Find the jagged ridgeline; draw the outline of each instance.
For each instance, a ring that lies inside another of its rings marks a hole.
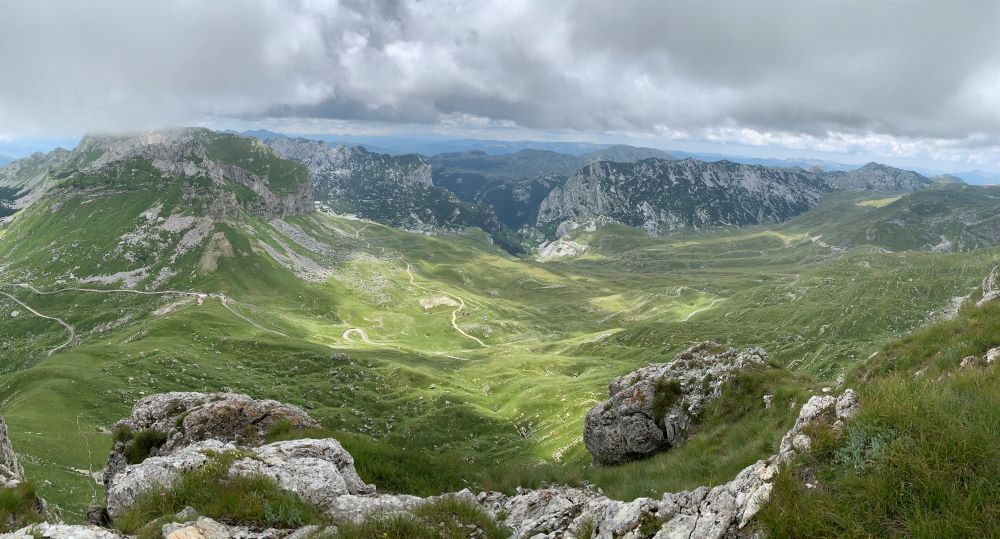
[[[564,186],[555,188],[541,204],[536,225],[550,231],[564,221],[581,219],[594,216],[661,234],[685,228],[704,228],[714,226],[740,226],[780,222],[814,207],[831,188],[820,175],[802,170],[739,164],[726,161],[704,162],[693,159],[676,160],[646,159],[634,163],[600,162],[589,165],[575,174]]]
[[[333,211],[353,215],[411,231],[430,232],[443,229],[457,231],[472,227],[479,228],[488,233],[499,246],[514,254],[524,252],[521,242],[511,230],[501,222],[494,210],[486,205],[464,202],[449,190],[432,184],[431,166],[423,157],[416,155],[393,156],[369,152],[362,147],[330,146],[318,141],[280,137],[271,139],[266,142],[283,157],[305,164],[314,175],[316,184],[316,198]]]

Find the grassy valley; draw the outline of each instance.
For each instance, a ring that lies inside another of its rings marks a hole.
[[[886,343],[944,313],[955,297],[969,295],[1000,257],[997,248],[950,253],[894,252],[872,244],[837,245],[815,237],[845,203],[859,219],[892,206],[870,193],[852,201],[834,199],[783,225],[686,233],[659,239],[621,225],[574,231],[571,239],[588,247],[584,255],[544,262],[509,255],[480,231],[429,236],[409,233],[368,221],[316,212],[269,219],[243,209],[221,215],[197,201],[198,180],[145,179],[143,167],[124,167],[121,182],[88,191],[89,179],[18,214],[0,241],[2,288],[0,408],[29,475],[39,479],[40,492],[74,521],[102,495],[94,477],[111,442],[109,427],[143,395],[172,390],[238,391],[301,405],[353,453],[362,477],[392,491],[430,495],[466,487],[507,490],[546,482],[594,483],[615,497],[626,498],[723,481],[772,449],[797,414],[793,406],[860,365]],[[770,367],[736,383],[704,416],[688,444],[653,458],[616,468],[594,469],[581,441],[582,415],[605,395],[609,380],[651,362],[663,361],[693,342],[710,339],[737,346],[762,345],[770,352]],[[765,411],[759,397],[772,392],[779,405]],[[49,318],[34,316],[15,299]]]

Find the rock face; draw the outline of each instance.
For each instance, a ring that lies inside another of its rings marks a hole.
[[[646,159],[635,163],[597,162],[585,167],[568,180],[564,186],[555,188],[540,205],[536,224],[540,227],[550,227],[563,221],[595,217],[602,217],[615,222],[642,228],[651,233],[661,234],[684,228],[701,228],[713,226],[740,226],[783,221],[815,206],[830,188],[819,175],[801,170],[740,164],[726,161],[708,163],[692,159],[676,160]]]
[[[998,298],[1000,298],[1000,266],[995,266],[984,280],[982,284],[982,292],[983,296],[981,300],[977,302],[977,306],[981,306]]]
[[[825,179],[834,189],[841,190],[901,191],[915,191],[934,185],[934,181],[915,172],[904,170],[873,162],[854,170],[844,172],[838,171],[825,173]]]
[[[683,440],[693,418],[701,412],[706,402],[719,397],[722,386],[739,371],[765,364],[767,355],[763,349],[751,348],[741,351],[726,348],[714,342],[704,342],[685,350],[666,363],[651,365],[615,379],[609,385],[608,393],[609,399],[594,406],[586,415],[583,436],[585,444],[597,464],[612,465],[644,457],[673,446]]]
[[[0,418],[0,487],[7,488],[14,488],[24,480],[23,470],[19,463],[7,434],[7,426],[3,418]]]
[[[659,499],[641,498],[628,502],[610,499],[593,490],[562,487],[520,491],[512,497],[493,492],[482,493],[478,497],[482,505],[496,514],[505,516],[505,524],[513,529],[515,538],[552,538],[571,537],[573,533],[588,524],[593,526],[594,537],[605,538],[625,537],[655,539],[682,538],[717,539],[742,536],[741,532],[768,500],[778,467],[788,462],[800,452],[807,451],[812,442],[804,432],[805,426],[821,422],[832,425],[834,429],[840,429],[858,410],[857,394],[852,390],[847,390],[838,397],[828,395],[812,397],[802,408],[795,424],[782,438],[779,452],[744,469],[732,481],[712,488],[704,487],[678,493],[665,493]]]
[[[237,442],[242,445],[254,446],[262,444],[269,428],[277,422],[286,422],[293,429],[314,428],[320,425],[298,407],[271,400],[255,400],[244,394],[221,393],[210,394],[191,392],[175,392],[149,396],[136,403],[129,418],[118,422],[115,428],[125,428],[134,433],[149,430],[154,430],[164,434],[166,441],[154,451],[153,455],[166,455],[197,442],[212,440],[220,442]],[[129,441],[116,441],[109,458],[104,477],[105,488],[110,488],[115,476],[129,466],[125,455]]]

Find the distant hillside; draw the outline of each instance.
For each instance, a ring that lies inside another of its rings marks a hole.
[[[438,229],[459,230],[470,227],[480,228],[490,234],[499,245],[512,252],[521,252],[520,244],[512,232],[505,227],[492,209],[486,206],[463,202],[447,189],[433,185],[430,165],[419,155],[393,156],[369,152],[362,147],[329,146],[322,142],[303,139],[275,138],[267,143],[281,155],[304,164],[315,177],[316,197],[336,212],[354,215],[404,229],[429,232]]]
[[[665,159],[675,159],[675,157],[661,150],[652,148],[628,146],[629,145],[615,145],[603,149],[585,153],[580,156],[583,160],[589,163],[599,161],[632,162],[650,158]]]
[[[827,244],[843,247],[850,247],[869,244],[893,251],[916,250],[950,252],[1000,245],[1000,187],[957,185],[944,185],[907,194],[878,198],[874,195],[839,193],[830,196],[821,208],[796,218],[782,226],[789,231],[804,232]]]
[[[869,163],[862,167],[848,171],[838,171],[830,172],[825,175],[826,180],[834,189],[849,190],[899,191],[911,191],[925,188],[934,185],[933,181],[916,172],[900,169],[877,163]]]
[[[554,189],[540,206],[537,225],[550,230],[560,222],[594,217],[642,228],[651,233],[661,233],[690,227],[737,226],[782,221],[815,206],[830,188],[817,175],[797,169],[785,169],[725,162],[707,163],[692,159],[674,161],[648,159],[634,163],[599,162],[588,166],[570,178],[564,186]]]

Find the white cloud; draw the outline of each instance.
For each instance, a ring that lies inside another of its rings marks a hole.
[[[994,162],[1000,123],[1000,32],[1000,2],[862,2],[738,1],[698,2],[555,0],[404,1],[360,0],[180,0],[151,3],[105,0],[84,3],[65,0],[50,2],[7,2],[0,5],[0,131],[19,136],[144,128],[189,123],[259,122],[340,125],[346,122],[425,124],[430,129],[461,127],[632,134],[857,153],[874,152],[977,162]]]

